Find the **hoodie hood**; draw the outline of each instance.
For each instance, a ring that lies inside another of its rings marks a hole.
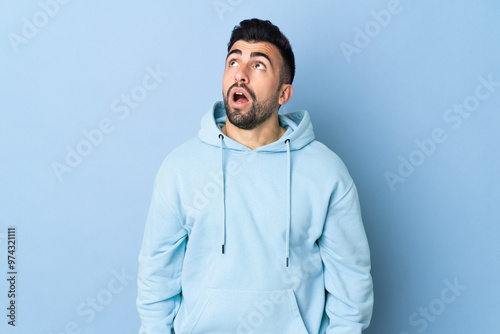
[[[277,141],[255,149],[256,152],[287,152],[287,145],[285,142],[288,138],[291,151],[300,149],[307,145],[315,139],[313,128],[308,112],[304,110],[294,112],[281,115],[279,115],[279,119],[280,125],[287,129],[285,134]],[[201,121],[201,128],[198,134],[199,139],[209,145],[219,147],[220,143],[219,135],[223,135],[221,128],[226,123],[226,112],[223,101],[219,101],[214,104],[209,112],[204,115]],[[224,149],[230,149],[244,151],[249,151],[249,148],[224,135]]]

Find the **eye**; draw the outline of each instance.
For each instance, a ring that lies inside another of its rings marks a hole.
[[[267,68],[266,67],[263,63],[256,63],[255,66],[255,68],[259,70],[263,70]]]
[[[237,66],[238,64],[236,60],[231,60],[228,62],[228,66],[231,67]]]

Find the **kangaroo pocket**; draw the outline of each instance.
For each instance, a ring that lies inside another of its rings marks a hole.
[[[290,334],[308,334],[299,311],[294,293],[292,289],[271,291],[237,291],[209,289],[198,301],[181,330],[179,334],[205,334],[209,333],[226,334],[273,334],[277,333]]]

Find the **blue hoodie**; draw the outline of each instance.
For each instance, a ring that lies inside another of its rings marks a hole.
[[[142,325],[139,333],[156,334],[174,333],[179,334],[250,334],[359,333],[368,326],[372,314],[373,296],[369,249],[360,214],[357,190],[342,161],[322,143],[316,141],[308,113],[300,111],[279,116],[280,125],[287,130],[278,141],[252,150],[224,135],[219,128],[227,121],[223,102],[217,102],[203,118],[198,136],[183,144],[168,155],[157,174],[139,259],[138,290],[137,303]]]

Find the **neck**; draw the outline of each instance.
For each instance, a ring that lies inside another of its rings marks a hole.
[[[232,124],[226,117],[226,124],[220,129],[225,135],[243,145],[253,150],[277,141],[287,130],[279,125],[278,115],[276,113],[276,117],[272,117],[255,129],[247,130],[241,129]]]

